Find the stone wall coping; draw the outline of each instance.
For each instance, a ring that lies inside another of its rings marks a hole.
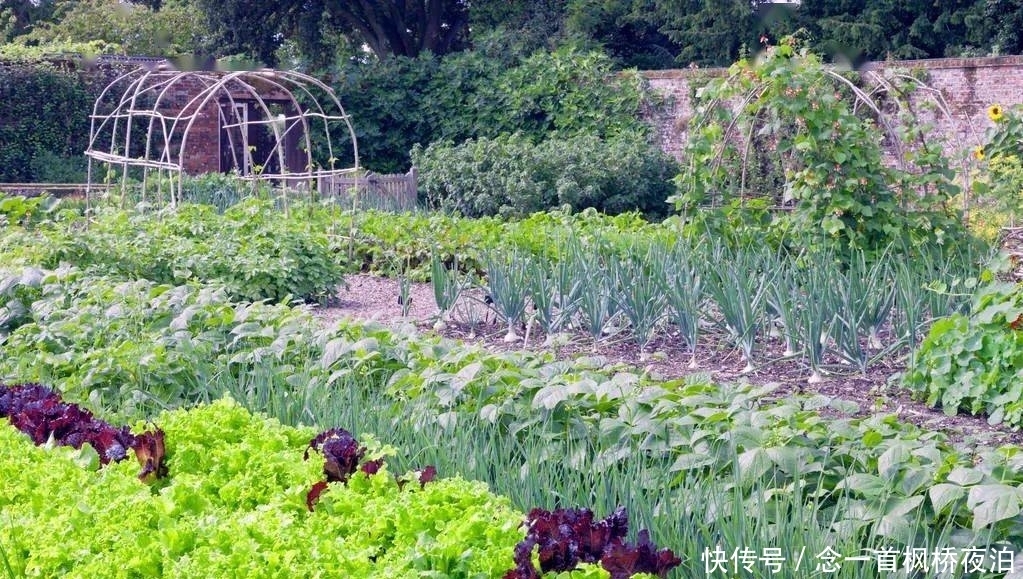
[[[1023,67],[1023,55],[1013,55],[1011,56],[955,58],[872,61],[861,66],[858,70],[876,70],[890,68],[921,68],[930,70],[951,69],[1012,67]],[[725,76],[729,70],[724,67],[714,67],[712,68],[694,68],[641,71],[638,73],[648,80],[667,80]]]

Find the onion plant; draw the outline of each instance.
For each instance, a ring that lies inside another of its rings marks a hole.
[[[864,254],[860,252],[850,260],[847,278],[852,295],[858,297],[861,303],[857,306],[864,327],[859,330],[867,333],[867,346],[872,349],[881,349],[885,345],[881,342],[878,332],[887,322],[895,303],[896,289],[891,268],[890,254],[886,252],[872,263],[868,263]]]
[[[484,259],[488,282],[488,291],[494,310],[507,322],[508,330],[504,342],[511,343],[518,341],[520,337],[516,332],[516,327],[522,324],[529,293],[529,288],[527,280],[528,266],[527,258],[517,251],[505,252],[494,251],[486,255]]]
[[[399,293],[398,300],[401,307],[402,317],[408,317],[411,310],[412,299],[411,294],[412,280],[407,274],[403,273],[398,276]]]
[[[893,323],[896,331],[909,347],[911,356],[915,351],[918,341],[919,332],[924,322],[923,315],[928,297],[924,279],[910,262],[903,260],[896,262],[895,271],[896,302],[899,315],[894,318]]]
[[[471,340],[476,338],[477,329],[485,322],[486,314],[489,311],[484,301],[474,296],[467,292],[463,292],[461,298],[456,302],[452,312],[458,322],[468,327],[469,333],[467,337]]]
[[[625,259],[612,261],[610,271],[614,289],[614,299],[618,309],[629,322],[634,340],[640,351],[640,360],[645,361],[648,356],[646,349],[653,336],[656,325],[663,319],[667,308],[666,298],[661,281],[665,276],[666,250],[658,244],[651,244],[642,254],[634,246]]]
[[[762,270],[763,262],[762,257],[758,252],[751,248],[733,252],[728,252],[719,246],[714,250],[712,258],[717,267],[712,270],[708,285],[710,294],[715,301],[733,345],[740,349],[747,364],[743,371],[747,373],[754,370],[752,359],[756,344],[757,334],[763,324],[765,298],[770,282],[770,274]]]
[[[576,258],[582,252],[578,240],[570,237],[564,244],[562,253],[564,257],[553,264],[550,270],[552,285],[554,296],[553,302],[554,307],[550,324],[549,335],[565,331],[578,312],[580,305],[580,297],[586,282],[585,272],[580,266],[580,261]]]
[[[659,278],[662,291],[669,307],[671,316],[691,354],[689,368],[696,368],[696,350],[699,332],[700,308],[704,295],[704,278],[702,272],[700,253],[703,249],[679,242],[666,254],[663,275]]]
[[[554,278],[548,266],[540,259],[535,257],[526,259],[526,278],[529,300],[533,307],[531,319],[536,321],[547,336],[551,334],[555,318],[556,291]]]

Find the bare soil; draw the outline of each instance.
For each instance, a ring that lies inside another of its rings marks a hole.
[[[753,372],[743,373],[746,365],[739,352],[729,345],[720,330],[708,327],[701,336],[694,367],[690,367],[693,356],[678,336],[660,337],[646,348],[646,355],[641,356],[639,349],[629,337],[606,336],[596,343],[580,332],[556,337],[553,345],[544,345],[546,338],[538,329],[517,328],[517,333],[526,339],[510,344],[503,341],[508,329],[476,296],[463,297],[453,320],[440,332],[433,329],[439,314],[430,284],[411,284],[408,314],[403,316],[399,281],[360,273],[347,277],[348,288],[340,290],[335,301],[314,311],[328,325],[342,318],[372,320],[387,324],[412,323],[422,330],[465,342],[480,343],[493,350],[523,349],[552,351],[560,358],[601,355],[610,364],[621,363],[666,379],[683,377],[695,373],[709,375],[716,381],[746,381],[756,384],[778,384],[777,396],[796,394],[819,394],[856,403],[862,416],[876,413],[891,414],[929,430],[943,431],[955,442],[972,445],[1023,444],[1023,433],[988,424],[985,416],[949,415],[913,399],[911,392],[900,386],[899,375],[905,369],[904,360],[893,358],[871,366],[866,374],[838,363],[828,365],[829,371],[819,383],[809,384],[810,369],[802,359],[783,357],[779,339],[759,344]]]

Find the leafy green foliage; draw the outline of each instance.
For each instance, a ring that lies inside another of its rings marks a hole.
[[[496,577],[512,567],[512,548],[522,538],[521,517],[505,500],[489,493],[484,485],[455,478],[398,488],[384,466],[374,475],[355,474],[346,485],[334,483],[309,513],[304,494],[322,474],[323,462],[302,455],[314,433],[253,415],[228,399],[191,410],[166,412],[155,420],[166,433],[169,476],[155,492],[137,480],[132,465],[114,464],[98,472],[80,467],[78,450],[36,447],[14,428],[0,428],[0,467],[5,473],[0,501],[4,514],[0,535],[10,568],[19,576],[60,575],[68,577],[229,577],[243,572],[255,577],[314,577],[333,572],[350,577],[402,577],[423,574]],[[54,529],[61,529],[61,541],[53,541]],[[380,447],[370,439],[367,446]]]
[[[109,211],[96,218],[85,232],[53,233],[57,236],[72,236],[67,240],[42,249],[40,261],[47,265],[70,263],[92,271],[173,284],[197,280],[223,285],[231,295],[239,299],[280,301],[290,299],[313,300],[332,293],[343,278],[341,266],[335,258],[326,234],[299,219],[282,218],[272,202],[250,199],[219,213],[211,206],[184,205],[151,213]]]
[[[699,93],[700,104],[686,152],[688,166],[678,179],[679,192],[671,198],[679,209],[693,211],[702,204],[721,206],[738,199],[761,198],[792,209],[768,220],[768,235],[789,247],[837,250],[840,254],[851,249],[877,252],[889,246],[950,245],[956,239],[968,237],[948,201],[960,191],[943,155],[929,144],[912,116],[904,121],[910,129],[891,135],[915,166],[888,167],[883,160],[882,133],[877,125],[892,123],[892,119],[865,118],[860,110],[882,111],[862,90],[823,66],[818,58],[796,46],[797,42],[790,38],[771,48],[756,62],[743,60],[732,66],[727,77],[712,80]],[[783,177],[773,189],[751,191],[746,180],[750,151],[764,146]]]
[[[681,48],[676,60],[683,64],[694,63],[701,65],[725,66],[739,57],[744,51],[749,52],[757,47],[757,34],[755,18],[755,9],[763,1],[727,0],[716,2],[708,2],[697,0],[660,0],[654,3],[657,8],[657,17],[663,21],[662,32]]]
[[[19,43],[44,45],[59,42],[103,42],[106,46],[105,53],[153,56],[175,56],[200,52],[206,48],[204,41],[208,34],[203,22],[203,16],[189,0],[167,0],[158,12],[140,3],[132,2],[123,3],[116,0],[94,0],[86,2],[65,2],[57,0],[57,12],[54,19],[41,22],[30,31],[14,40]]]
[[[429,279],[434,254],[449,264],[457,260],[461,268],[467,271],[484,271],[483,263],[485,254],[491,250],[511,248],[548,260],[556,259],[568,244],[551,244],[548,240],[576,237],[588,244],[599,238],[614,238],[624,245],[644,235],[668,235],[667,231],[645,220],[634,211],[610,217],[591,210],[574,213],[558,210],[533,214],[521,220],[503,220],[492,217],[469,219],[441,213],[393,214],[375,211],[368,211],[339,216],[337,226],[342,229],[351,226],[356,236],[353,245],[353,267],[385,275],[393,275],[398,267],[404,274],[420,280]]]
[[[32,182],[44,174],[37,158],[41,157],[59,161],[80,155],[87,147],[89,121],[94,97],[74,74],[46,64],[4,64],[0,68],[0,118],[6,119],[0,126],[0,182]]]
[[[894,415],[863,418],[822,417],[817,410],[830,406],[832,412],[844,413],[842,402],[821,397],[772,399],[772,387],[713,385],[698,378],[661,382],[628,372],[588,367],[585,358],[566,364],[525,352],[493,354],[479,348],[428,339],[434,347],[424,348],[419,337],[351,323],[340,329],[348,335],[340,340],[369,349],[355,358],[335,361],[355,384],[376,373],[411,424],[435,425],[441,433],[491,423],[524,441],[536,436],[544,443],[544,455],[574,457],[573,449],[586,448],[589,458],[571,458],[565,468],[610,473],[638,459],[634,452],[653,453],[660,467],[652,470],[643,484],[680,503],[674,512],[687,512],[685,493],[671,492],[691,479],[705,485],[738,485],[744,496],[797,484],[843,525],[863,533],[875,533],[903,545],[925,540],[924,527],[948,525],[981,533],[975,541],[999,541],[1013,535],[1010,521],[1018,514],[1010,504],[989,519],[978,503],[929,501],[932,485],[946,482],[967,488],[1019,476],[1003,470],[1014,449],[983,455],[975,466],[969,453],[957,450],[941,436],[900,422]]]
[[[47,195],[43,195],[32,197],[27,197],[20,195],[9,196],[0,191],[0,226],[7,227],[12,226],[31,227],[47,219],[50,214],[54,213],[59,204],[58,200]]]
[[[928,404],[941,406],[946,413],[953,414],[963,411],[972,414],[986,413],[993,424],[1003,423],[1014,428],[1023,427],[1023,384],[1020,377],[1023,372],[1023,331],[1019,328],[1023,317],[1023,294],[1017,284],[995,281],[980,287],[976,293],[969,315],[954,314],[933,324],[905,378],[906,385],[925,396]]]
[[[641,108],[648,98],[638,74],[617,74],[610,59],[602,52],[569,47],[526,55],[508,48],[506,40],[497,38],[469,51],[441,59],[431,55],[342,64],[331,75],[339,99],[354,119],[361,156],[366,167],[379,172],[404,172],[409,164],[409,151],[417,144],[423,147],[440,142],[460,143],[472,139],[492,139],[518,132],[534,143],[546,139],[555,129],[564,140],[583,134],[605,138],[636,133],[645,134],[649,129],[640,118]],[[337,135],[338,141],[344,143],[345,135]]]
[[[1003,2],[972,1],[907,4],[885,0],[860,2],[854,10],[849,3],[838,1],[815,2],[800,6],[790,24],[790,32],[800,27],[807,28],[814,49],[837,60],[858,63],[864,60],[937,58],[955,56],[974,56],[995,53],[1007,54],[1005,36],[998,40],[994,36],[994,30],[1005,30],[1008,15]]]
[[[636,210],[653,215],[663,214],[666,209],[663,199],[670,190],[669,180],[673,174],[673,162],[640,135],[624,135],[604,140],[589,134],[564,138],[551,136],[536,144],[520,133],[489,139],[470,140],[460,145],[434,144],[426,148],[416,147],[412,151],[413,161],[420,170],[420,185],[432,205],[473,217],[485,215],[521,216],[564,205],[576,211],[589,208],[612,214]]]
[[[985,144],[974,150],[974,157],[981,165],[982,172],[971,184],[981,204],[992,204],[995,210],[1009,217],[1010,225],[1014,222],[1016,216],[1023,208],[1023,146],[1020,141],[1023,137],[1023,116],[1020,108],[1006,110],[1001,105],[993,104],[988,109],[988,117],[993,123],[988,129],[985,136]]]
[[[262,303],[232,303],[224,289],[158,285],[148,281],[122,281],[86,276],[70,268],[49,273],[30,269],[4,276],[0,294],[0,336],[4,336],[0,374],[18,382],[41,382],[52,384],[72,400],[91,400],[97,404],[131,413],[137,409],[189,403],[205,398],[203,382],[216,372],[229,371],[241,376],[252,371],[263,360],[274,360],[281,365],[277,381],[294,380],[296,362],[309,357],[310,337],[303,330],[316,322],[302,310]]]

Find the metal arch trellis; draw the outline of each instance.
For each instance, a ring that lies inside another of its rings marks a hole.
[[[240,177],[253,181],[271,181],[314,191],[318,181],[360,171],[357,141],[351,119],[332,90],[318,79],[299,72],[267,69],[224,73],[212,71],[178,71],[164,67],[135,69],[114,79],[102,90],[95,103],[91,117],[89,146],[85,153],[88,159],[88,181],[85,200],[91,205],[95,172],[94,162],[107,166],[103,180],[108,186],[119,170],[123,192],[128,186],[131,168],[141,169],[143,192],[152,173],[156,172],[156,194],[162,201],[165,193],[172,206],[180,201],[189,143],[198,122],[210,122],[211,109],[216,109],[218,132],[227,128],[228,147],[234,167],[259,167]],[[330,126],[340,124],[348,133],[352,146],[351,166],[337,167],[339,153],[330,137]],[[300,171],[288,170],[285,141],[290,137],[300,140],[306,155],[305,168]],[[271,131],[273,145],[258,159],[253,158],[255,148],[249,140],[250,127],[259,125]],[[226,118],[222,104],[227,103],[233,117],[238,102],[251,103],[257,110],[257,118]],[[313,130],[322,131],[321,145],[328,156],[323,165],[313,159]],[[131,134],[140,124],[147,128],[143,140]],[[274,113],[271,104],[282,101],[286,103],[285,112]],[[216,154],[223,155],[218,137]],[[278,98],[268,99],[268,90]],[[236,133],[241,143],[233,142]]]

